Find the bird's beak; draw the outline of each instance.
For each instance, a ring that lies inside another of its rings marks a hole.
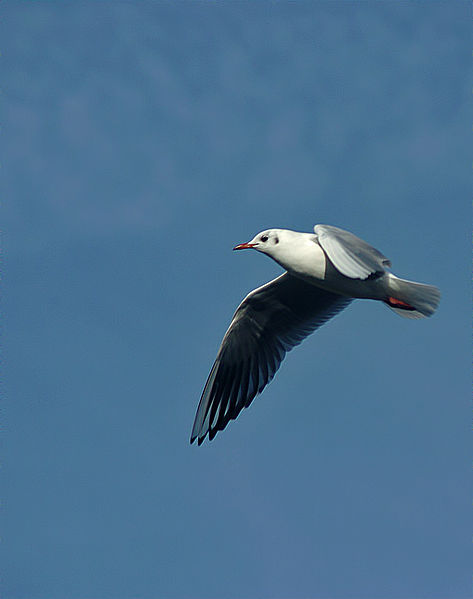
[[[257,243],[243,243],[234,247],[233,250],[237,250],[248,249],[252,248],[258,245]]]

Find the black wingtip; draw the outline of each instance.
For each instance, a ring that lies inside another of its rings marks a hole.
[[[200,437],[197,435],[193,436],[191,436],[190,441],[191,446],[197,438],[197,443],[199,447],[205,440],[205,434],[204,437]]]
[[[207,432],[203,437],[199,437],[199,435],[198,434],[194,435],[191,435],[190,440],[190,441],[191,446],[197,438],[197,442],[198,446],[202,445],[207,435]]]

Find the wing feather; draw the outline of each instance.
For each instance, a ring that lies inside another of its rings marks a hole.
[[[300,279],[285,273],[272,281],[250,293],[239,306],[225,335],[203,391],[197,411],[191,436],[191,443],[197,438],[200,445],[208,434],[210,440],[244,409],[249,406],[256,395],[272,380],[287,352],[300,343],[307,336],[348,305],[352,299],[322,290]]]
[[[379,273],[383,273],[391,264],[389,260],[379,251],[361,239],[349,232],[329,225],[316,225],[314,229],[318,242],[330,260],[338,271],[345,276],[354,279],[359,279],[364,280]]]

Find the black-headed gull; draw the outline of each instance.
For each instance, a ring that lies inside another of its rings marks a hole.
[[[315,225],[313,234],[281,229],[270,229],[257,234],[251,241],[235,246],[235,250],[252,248],[268,255],[287,271],[275,279],[249,293],[237,309],[223,340],[203,391],[192,430],[191,443],[197,438],[199,446],[208,434],[210,440],[244,409],[249,406],[256,395],[272,380],[286,353],[344,308],[355,298],[375,299],[382,302],[398,314],[410,318],[419,318],[432,315],[439,303],[440,293],[436,287],[400,279],[386,270],[392,265],[384,255],[361,239],[346,231],[330,225]]]

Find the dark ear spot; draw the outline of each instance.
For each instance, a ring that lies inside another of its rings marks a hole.
[[[278,244],[279,242],[279,241],[278,237],[275,237],[275,244]]]

